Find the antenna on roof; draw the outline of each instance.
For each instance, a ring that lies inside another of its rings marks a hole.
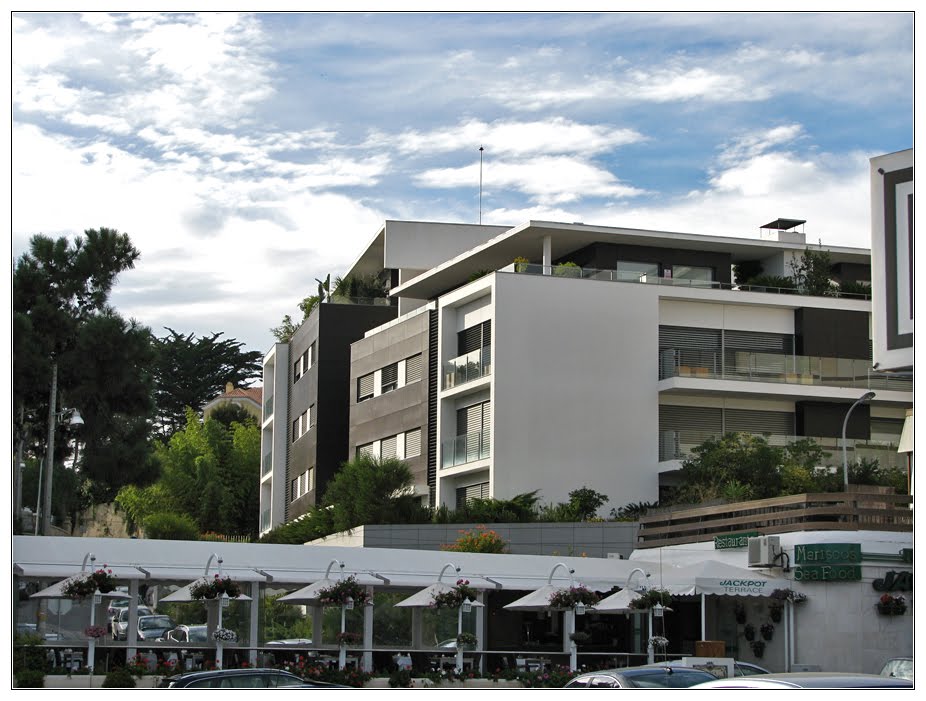
[[[479,223],[481,226],[482,218],[482,186],[483,178],[482,174],[483,170],[483,155],[484,149],[481,145],[479,149],[480,155],[480,162],[479,195]]]

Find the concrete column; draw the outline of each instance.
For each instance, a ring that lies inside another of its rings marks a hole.
[[[126,659],[129,660],[137,654],[137,645],[138,641],[137,636],[138,602],[139,583],[138,579],[131,579],[129,583],[129,622],[126,634]]]
[[[323,607],[319,606],[312,606],[311,610],[313,629],[313,646],[318,646],[322,644],[323,630]]]
[[[248,659],[249,663],[252,667],[257,665],[257,647],[260,643],[258,625],[259,621],[260,599],[261,587],[260,582],[252,582],[250,589],[251,603],[250,601],[249,642]]]
[[[374,606],[371,604],[363,607],[363,642],[362,669],[368,672],[372,672],[373,668],[373,661],[372,659],[374,612]],[[372,602],[373,592],[374,587],[367,585],[366,590]]]
[[[548,235],[543,238],[542,251],[543,249],[543,275],[552,275],[552,237]]]
[[[477,597],[477,601],[485,605],[482,607],[474,607],[475,617],[475,631],[478,642],[477,649],[482,650],[485,646],[485,632],[488,607],[486,603],[486,594],[484,590],[478,590]],[[484,672],[485,666],[485,654],[479,654],[479,668],[480,672]]]
[[[422,609],[416,607],[412,609],[412,648],[419,651],[422,647],[422,632],[421,628],[422,618]]]

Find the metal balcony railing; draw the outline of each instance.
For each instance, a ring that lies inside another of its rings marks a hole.
[[[471,462],[489,457],[489,440],[490,436],[488,432],[471,432],[442,443],[442,468],[447,468]]]

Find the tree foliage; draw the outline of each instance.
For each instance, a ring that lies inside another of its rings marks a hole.
[[[800,259],[791,261],[792,277],[799,291],[805,294],[823,296],[834,296],[838,294],[839,288],[831,280],[832,263],[829,251],[822,250],[816,251],[807,246]]]
[[[221,332],[198,338],[192,333],[184,335],[168,327],[169,335],[154,340],[155,354],[154,365],[155,402],[157,409],[157,427],[162,438],[167,439],[184,426],[187,407],[199,413],[206,403],[224,391],[227,383],[239,386],[262,375],[262,354],[258,351],[243,351],[243,343],[230,339],[221,339]]]

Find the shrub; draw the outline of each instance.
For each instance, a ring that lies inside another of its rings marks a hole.
[[[45,674],[43,670],[39,669],[22,669],[15,672],[16,688],[44,688],[44,680]]]
[[[470,531],[460,530],[461,535],[454,544],[441,546],[443,550],[461,552],[486,553],[505,553],[507,549],[507,542],[493,530],[488,530],[483,524]]]
[[[778,288],[784,290],[797,290],[797,285],[792,278],[783,276],[767,275],[759,275],[748,280],[746,284],[747,288],[757,287],[766,288]]]
[[[406,688],[411,687],[412,674],[410,670],[397,670],[391,673],[389,679],[389,686],[393,688],[401,687]]]
[[[135,679],[130,671],[124,667],[116,667],[107,673],[102,685],[103,688],[133,688],[137,685]]]
[[[199,537],[199,528],[194,520],[187,515],[164,512],[152,514],[144,519],[143,526],[146,537],[152,539],[177,540],[196,541]]]
[[[857,296],[862,296],[867,299],[870,299],[871,295],[871,287],[870,283],[855,281],[845,281],[839,284],[839,292],[840,296],[846,295],[854,297]]]

